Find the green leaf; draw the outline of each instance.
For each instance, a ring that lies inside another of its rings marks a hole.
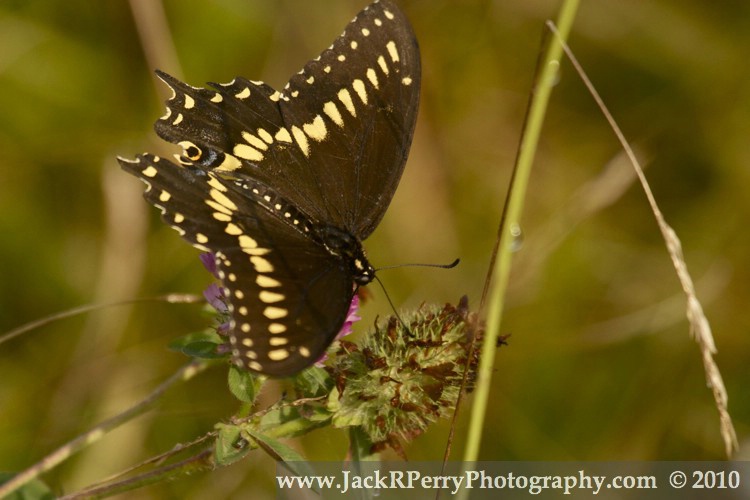
[[[264,379],[244,370],[241,370],[234,366],[231,366],[228,375],[228,386],[233,395],[239,400],[245,403],[253,403],[258,393]]]
[[[265,451],[277,461],[292,462],[304,462],[305,458],[292,448],[277,440],[260,432],[252,430],[246,428],[245,431],[255,440],[259,447]]]
[[[215,426],[220,430],[215,444],[214,451],[214,456],[217,466],[224,466],[229,465],[245,457],[249,451],[256,448],[246,441],[242,436],[240,427],[233,425],[220,423]]]
[[[179,338],[173,341],[169,344],[169,348],[174,351],[179,352],[191,357],[203,359],[214,359],[227,356],[217,352],[217,347],[225,342],[215,331],[207,330],[206,331],[194,332]]]
[[[38,479],[33,479],[12,493],[4,497],[3,500],[54,500],[56,497],[44,482]],[[0,484],[2,484],[14,477],[15,473],[2,472],[0,475]]]
[[[328,393],[333,386],[333,380],[325,369],[321,367],[314,366],[301,372],[294,378],[295,388],[305,397],[317,397]]]
[[[304,416],[298,407],[291,407],[287,406],[274,409],[268,412],[261,418],[259,427],[262,432],[275,436],[292,437],[299,436],[307,433],[314,429],[328,425],[330,418],[330,414],[325,408],[313,406],[304,409]]]

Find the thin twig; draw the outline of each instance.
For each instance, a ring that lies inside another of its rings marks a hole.
[[[87,487],[82,491],[92,490],[104,487],[106,485],[111,484],[115,481],[139,469],[152,464],[160,464],[176,455],[184,452],[189,449],[210,439],[216,438],[218,432],[214,430],[207,433],[187,443],[180,443],[169,450],[147,459],[137,464],[111,475],[92,484]],[[82,493],[79,490],[78,494]]]
[[[124,411],[104,421],[60,447],[35,464],[15,476],[0,486],[0,498],[3,498],[39,475],[54,468],[75,453],[87,446],[101,439],[110,431],[149,409],[169,387],[179,382],[189,380],[206,369],[210,364],[203,361],[193,361],[180,369],[142,400]]]
[[[72,500],[98,498],[128,491],[161,481],[167,478],[194,473],[203,470],[210,470],[213,466],[213,446],[179,462],[162,467],[158,469],[141,474],[116,483],[91,487],[62,497],[58,500]]]
[[[204,302],[205,298],[199,295],[187,294],[168,294],[162,296],[132,299],[102,304],[90,304],[74,308],[47,316],[33,321],[20,326],[7,332],[0,337],[0,344],[10,340],[18,336],[56,321],[96,310],[107,308],[134,304],[144,302],[160,301],[170,303],[195,303]]]

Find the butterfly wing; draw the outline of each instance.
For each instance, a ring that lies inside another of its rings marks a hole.
[[[346,229],[361,240],[369,236],[382,218],[399,182],[410,146],[417,114],[421,70],[418,46],[409,22],[390,1],[382,0],[372,4],[356,16],[338,39],[290,80],[282,92],[277,92],[265,83],[238,78],[227,84],[212,84],[213,89],[193,88],[159,71],[159,75],[174,91],[174,95],[167,103],[168,113],[154,125],[160,137],[184,147],[181,163],[212,171],[225,178],[252,178],[271,186],[294,206],[303,207],[309,217]]]
[[[268,187],[259,182],[246,182],[241,185],[195,167],[179,166],[167,160],[146,154],[133,161],[119,159],[123,169],[145,181],[148,187],[143,197],[162,211],[162,218],[195,247],[215,254],[231,317],[229,338],[234,362],[250,370],[277,376],[286,376],[302,370],[320,357],[338,332],[346,317],[353,292],[352,276],[342,260],[334,257],[321,246],[311,244],[308,234],[312,223]]]
[[[291,78],[283,93],[292,99],[279,102],[285,123],[300,124],[309,148],[307,164],[320,185],[337,187],[324,190],[324,204],[330,218],[363,240],[370,235],[382,218],[398,185],[409,151],[418,110],[421,70],[418,45],[410,24],[401,11],[391,2],[381,0],[360,12],[350,23],[333,45]]]
[[[332,341],[345,320],[355,282],[366,283],[372,274],[360,245],[380,221],[399,182],[413,134],[419,98],[420,64],[417,42],[406,18],[389,0],[379,0],[358,14],[335,43],[293,77],[281,93],[263,83],[237,78],[228,84],[210,84],[212,88],[194,88],[164,73],[157,74],[173,91],[165,113],[154,126],[159,136],[182,147],[177,164],[145,154],[133,162],[120,160],[123,168],[148,183],[145,199],[162,210],[164,220],[196,247],[214,252],[232,316],[230,337],[234,362],[251,370],[279,376],[292,374],[312,364]]]

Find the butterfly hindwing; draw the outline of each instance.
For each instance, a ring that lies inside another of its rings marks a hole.
[[[123,168],[141,178],[148,185],[145,196],[148,201],[162,210],[162,218],[195,247],[214,254],[231,316],[229,338],[234,362],[251,370],[281,376],[299,371],[319,358],[338,332],[345,319],[353,293],[352,277],[345,264],[318,245],[311,245],[307,233],[312,225],[303,215],[259,182],[241,186],[194,167],[184,167],[151,155],[142,155],[133,162],[121,160]]]

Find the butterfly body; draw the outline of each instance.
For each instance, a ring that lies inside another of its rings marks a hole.
[[[132,161],[120,159],[122,167],[148,184],[144,198],[162,211],[162,218],[198,249],[213,252],[232,318],[229,336],[234,363],[246,369],[277,376],[291,375],[316,361],[334,339],[345,320],[356,288],[373,280],[375,272],[367,258],[361,242],[369,236],[381,220],[399,182],[411,141],[419,99],[420,64],[417,44],[407,20],[390,1],[375,2],[359,13],[333,45],[291,78],[282,91],[242,78],[205,88],[192,87],[162,72],[156,73],[175,93],[167,102],[167,113],[154,124],[159,137],[183,147],[176,163],[146,153]]]

